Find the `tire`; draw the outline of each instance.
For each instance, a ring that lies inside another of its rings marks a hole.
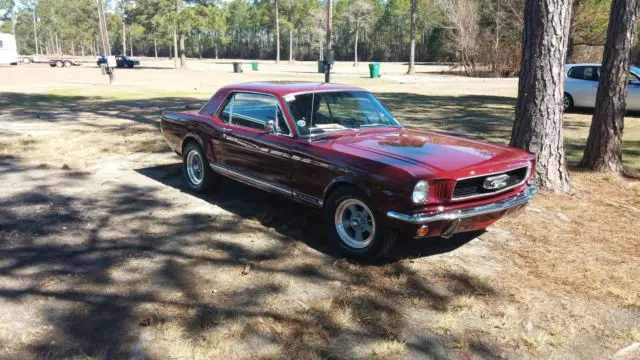
[[[22,63],[24,64],[28,64],[32,62],[31,58],[27,57],[26,57],[22,59]]]
[[[563,110],[566,114],[574,109],[574,103],[572,98],[570,94],[566,93],[564,93],[563,102]]]
[[[65,60],[63,64],[65,68],[66,67],[71,67],[72,65],[71,61],[67,60]]]
[[[56,60],[55,63],[56,67],[63,67],[64,65],[63,61],[59,60]]]
[[[127,65],[126,63],[126,68],[130,68],[128,69],[134,68],[134,64],[132,63],[128,63]]]
[[[383,217],[376,213],[372,206],[368,197],[365,193],[352,186],[342,186],[331,193],[325,204],[324,209],[325,228],[331,245],[347,257],[359,260],[370,260],[385,254],[391,247],[395,240],[395,234],[388,231]]]
[[[186,184],[189,189],[195,192],[202,193],[212,189],[217,181],[217,177],[210,167],[206,157],[200,145],[193,141],[190,141],[185,147],[183,153],[183,176]]]

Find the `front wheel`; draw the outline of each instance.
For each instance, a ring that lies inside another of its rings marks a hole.
[[[63,67],[71,67],[72,65],[71,61],[67,60],[65,60],[63,65],[65,66]]]
[[[370,259],[380,256],[390,249],[393,243],[395,236],[386,229],[383,219],[377,217],[366,194],[354,187],[344,186],[334,191],[329,197],[325,206],[325,226],[330,243],[347,257],[363,260]]]
[[[212,188],[216,181],[216,175],[210,168],[202,149],[196,142],[191,142],[185,146],[183,153],[183,171],[185,182],[190,189],[196,192],[204,192]]]
[[[59,60],[55,61],[56,68],[57,67],[63,67],[64,65],[63,61]]]

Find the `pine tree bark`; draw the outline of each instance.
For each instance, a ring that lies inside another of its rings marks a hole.
[[[407,74],[415,74],[415,60],[416,38],[417,12],[417,0],[412,0],[411,7],[411,16],[410,39],[410,53],[409,64]]]
[[[621,146],[623,131],[630,62],[630,52],[634,42],[634,37],[638,12],[638,0],[612,0],[610,16],[598,89],[596,97],[596,103],[585,150],[580,166],[591,170],[616,173],[622,173],[623,169]]]
[[[276,43],[276,63],[277,65],[280,61],[280,37],[279,16],[278,10],[279,4],[279,0],[274,0],[275,21]]]
[[[562,109],[563,91],[563,72],[567,46],[571,7],[571,2],[564,0],[526,0],[525,8],[523,38],[516,116],[512,131],[511,146],[522,148],[536,155],[537,163],[534,180],[541,187],[552,191],[563,192],[570,190],[570,182],[567,170],[563,140],[563,113]]]
[[[567,48],[566,63],[569,64],[573,63],[574,45],[574,40],[575,24],[577,17],[577,15],[581,0],[573,0],[572,7],[572,12],[570,20],[570,26],[568,44]]]

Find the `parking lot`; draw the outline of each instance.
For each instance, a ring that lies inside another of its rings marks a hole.
[[[164,143],[158,123],[161,110],[197,109],[221,86],[237,82],[272,80],[323,81],[313,62],[285,63],[261,62],[257,73],[245,64],[243,74],[233,74],[231,61],[189,60],[189,69],[173,70],[173,60],[141,59],[142,67],[116,71],[116,82],[111,85],[89,58],[82,66],[59,69],[40,64],[0,67],[0,336],[0,358],[271,359],[423,359],[632,358],[640,353],[626,350],[640,339],[640,236],[636,230],[640,213],[640,167],[640,116],[631,113],[625,120],[623,157],[632,177],[616,178],[571,169],[574,191],[568,195],[541,193],[520,217],[505,219],[482,233],[459,234],[450,239],[399,240],[386,258],[371,264],[343,260],[326,245],[321,213],[231,181],[224,181],[215,192],[200,196],[183,191],[180,160]],[[338,62],[332,81],[360,86],[375,93],[405,125],[508,144],[514,112],[517,79],[468,78],[441,74],[447,67],[418,64],[416,76],[405,76],[405,64],[382,63],[382,79],[369,79],[365,62],[358,67]],[[580,159],[592,114],[583,111],[565,115],[567,154],[572,167]]]

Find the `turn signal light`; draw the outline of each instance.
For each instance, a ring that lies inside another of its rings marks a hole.
[[[429,227],[427,225],[423,225],[418,229],[417,234],[418,237],[424,237],[428,233]]]

